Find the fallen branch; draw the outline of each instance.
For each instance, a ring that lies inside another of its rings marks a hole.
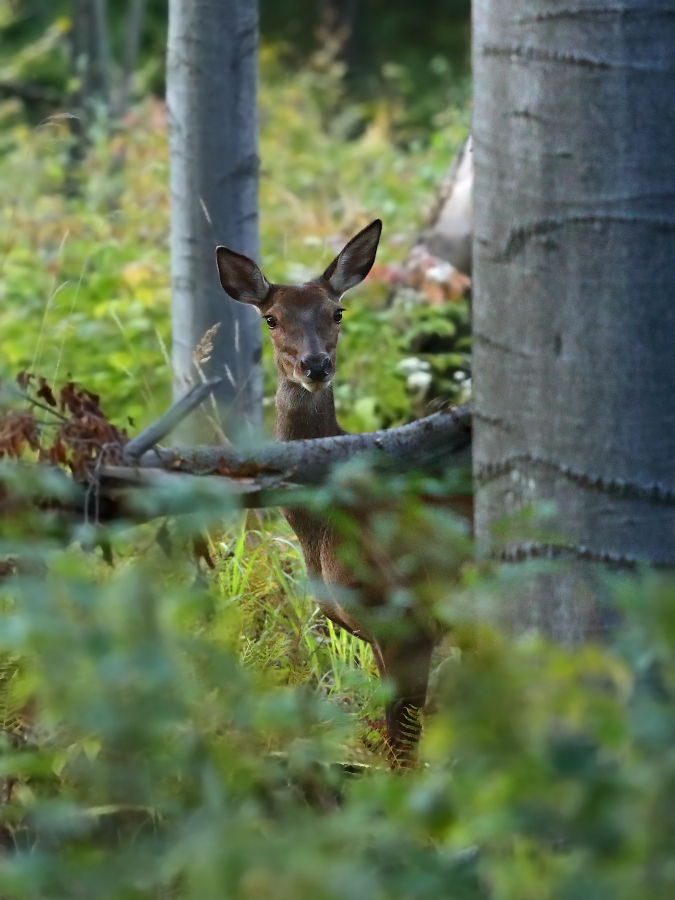
[[[471,429],[471,405],[466,404],[461,407],[437,413],[413,423],[390,430],[289,442],[264,444],[254,451],[244,452],[228,447],[209,447],[156,449],[140,458],[140,467],[151,469],[161,468],[169,472],[180,472],[196,476],[216,476],[232,478],[254,478],[273,475],[283,476],[295,484],[306,486],[321,484],[327,478],[332,468],[357,456],[368,455],[380,466],[400,472],[417,471],[439,475],[449,468],[470,465]],[[101,472],[104,476],[108,470],[104,467]]]
[[[71,382],[62,387],[57,399],[44,379],[38,379],[36,397],[32,396],[34,376],[20,372],[18,397],[55,415],[57,430],[43,428],[30,410],[10,410],[0,417],[0,458],[6,457],[12,471],[0,474],[0,515],[14,515],[18,498],[3,497],[2,484],[21,483],[31,471],[42,477],[35,493],[22,502],[56,514],[67,528],[82,521],[93,524],[118,520],[140,522],[163,516],[174,516],[200,511],[217,515],[227,506],[251,507],[282,506],[303,501],[297,490],[325,483],[333,467],[358,457],[367,457],[379,469],[398,473],[417,472],[441,474],[448,469],[470,465],[471,431],[471,406],[467,404],[391,430],[301,441],[263,444],[254,450],[244,451],[228,446],[185,448],[161,448],[156,445],[217,387],[219,379],[194,387],[159,419],[132,440],[110,423],[100,408],[98,396]],[[24,450],[38,453],[38,466],[25,462]]]
[[[138,522],[162,516],[181,515],[207,507],[215,512],[231,503],[247,509],[290,505],[299,489],[324,484],[334,466],[359,456],[367,456],[381,469],[403,473],[415,471],[439,475],[451,468],[471,466],[471,405],[467,404],[459,408],[438,413],[408,425],[390,430],[301,441],[265,444],[253,452],[243,453],[230,447],[156,448],[144,455],[138,465],[101,466],[97,486],[102,520],[124,518]],[[194,404],[193,400],[183,406],[183,411]]]

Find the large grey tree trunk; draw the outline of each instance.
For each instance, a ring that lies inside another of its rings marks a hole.
[[[256,0],[170,0],[167,85],[171,174],[171,243],[174,392],[179,396],[200,377],[226,377],[216,396],[220,425],[229,437],[236,437],[244,425],[258,426],[261,418],[261,333],[259,319],[253,308],[229,300],[220,287],[215,262],[215,247],[219,243],[255,259],[258,255],[258,215],[257,72],[258,16]],[[183,430],[183,439],[198,442],[214,437],[213,428],[205,429],[193,417],[189,431]],[[212,350],[202,352],[199,373],[192,356],[207,331],[217,325]]]
[[[552,636],[575,641],[606,626],[597,575],[607,563],[628,567],[637,561],[675,565],[675,72],[675,8],[660,0],[473,0],[474,125],[474,472],[477,485],[476,532],[487,543],[497,520],[537,501],[554,501],[558,511],[553,524],[559,536],[532,540],[514,532],[500,549],[510,559],[561,556],[573,561],[568,575],[535,576],[523,594],[516,621],[519,627],[540,623]]]

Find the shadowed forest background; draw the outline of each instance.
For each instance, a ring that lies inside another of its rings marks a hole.
[[[566,565],[553,552],[513,568],[475,549],[469,527],[449,509],[449,499],[467,490],[468,475],[451,466],[443,475],[381,471],[367,459],[351,460],[298,500],[342,534],[345,558],[366,584],[384,586],[389,609],[432,608],[447,635],[435,652],[419,764],[404,773],[390,771],[381,718],[384,698],[371,647],[320,617],[296,539],[277,508],[243,511],[237,494],[185,482],[141,492],[127,519],[107,522],[87,493],[84,516],[59,516],[72,499],[57,474],[98,465],[102,457],[67,442],[68,417],[100,415],[103,445],[142,431],[171,405],[171,271],[166,89],[167,4],[161,0],[0,0],[0,896],[10,898],[347,900],[671,900],[674,885],[675,587],[667,570],[609,562],[597,580],[623,624],[612,635],[570,646],[533,627],[511,635],[507,620],[528,576],[555,579]],[[259,77],[260,259],[270,281],[296,284],[318,275],[351,236],[378,216],[385,222],[377,262],[366,282],[348,295],[335,389],[337,419],[350,433],[394,428],[472,398],[471,297],[402,281],[407,256],[436,209],[444,176],[469,133],[472,115],[470,3],[465,0],[261,0]],[[496,543],[524,534],[529,543],[564,547],[553,503],[535,500],[495,526]],[[264,426],[271,435],[277,371],[263,334]],[[556,242],[545,235],[538,243],[552,254]]]

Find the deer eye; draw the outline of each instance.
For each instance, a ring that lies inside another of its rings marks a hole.
[[[343,312],[345,310],[339,309],[335,311],[334,316],[334,321],[339,324],[342,320]]]
[[[274,329],[277,325],[277,321],[275,317],[271,315],[267,316],[264,317],[264,318],[268,325],[270,329]]]

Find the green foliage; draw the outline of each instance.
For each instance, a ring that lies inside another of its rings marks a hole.
[[[673,736],[675,732],[675,584],[665,575],[621,576],[614,591],[628,618],[612,646],[565,649],[529,635],[514,642],[488,626],[501,593],[500,572],[471,563],[471,543],[442,500],[460,487],[455,480],[376,478],[364,463],[343,468],[312,501],[316,510],[327,509],[345,536],[345,555],[368,534],[368,555],[357,557],[361,577],[405,584],[407,596],[385,589],[386,605],[394,611],[407,601],[431,607],[453,626],[453,648],[442,653],[422,750],[424,765],[402,778],[356,748],[353,716],[345,716],[344,693],[314,652],[323,636],[306,603],[295,549],[274,519],[246,532],[236,518],[211,542],[219,573],[209,588],[194,582],[194,563],[184,551],[186,532],[172,525],[170,561],[145,529],[136,534],[134,554],[123,531],[112,537],[119,557],[114,570],[49,538],[38,515],[2,519],[0,551],[11,549],[20,573],[0,580],[0,702],[18,724],[5,732],[0,761],[3,792],[1,894],[13,898],[298,898],[513,900],[607,897],[628,900],[672,897]],[[5,500],[25,496],[16,468],[1,470]]]
[[[262,42],[279,47],[289,71],[305,68],[309,59],[329,54],[344,79],[350,101],[340,118],[352,136],[358,133],[376,116],[382,97],[387,97],[392,110],[397,141],[427,140],[429,128],[443,126],[448,108],[465,105],[468,98],[470,0],[423,0],[415,6],[403,0],[361,0],[357,3],[341,0],[308,4],[302,0],[260,0]],[[20,113],[36,123],[55,109],[77,84],[80,74],[73,65],[68,29],[75,10],[75,0],[0,0],[0,84],[28,87],[28,92],[19,92],[27,101]],[[168,12],[167,0],[146,0],[138,71],[134,74],[138,95],[165,95],[165,58]],[[129,0],[107,3],[110,42],[113,60],[119,66],[123,59]],[[322,11],[330,7],[353,8],[352,35],[321,26]],[[119,72],[113,64],[113,82]]]
[[[20,369],[36,366],[51,378],[71,374],[105,396],[107,408],[122,425],[128,416],[139,426],[161,413],[169,400],[170,382],[167,354],[170,342],[168,167],[164,107],[149,100],[132,114],[124,130],[112,136],[102,122],[92,130],[90,150],[81,167],[73,173],[69,130],[59,118],[34,129],[6,123],[0,179],[0,327],[3,337],[0,377],[11,377]],[[262,53],[261,120],[261,187],[262,257],[268,278],[291,283],[317,275],[353,233],[377,215],[385,219],[385,237],[379,257],[381,263],[401,261],[408,243],[414,238],[434,188],[465,131],[459,114],[455,125],[436,135],[428,147],[405,151],[395,145],[390,134],[391,110],[384,103],[377,119],[359,139],[347,142],[338,121],[324,122],[325,109],[331,106],[349,110],[340,78],[326,61],[289,76],[269,47]],[[387,308],[385,285],[372,279],[349,300],[336,384],[340,419],[347,428],[361,430],[405,422],[419,411],[418,390],[406,387],[406,376],[396,369],[399,361],[416,353],[420,330],[447,330],[458,317],[466,316],[465,305],[426,313],[409,305]],[[458,387],[446,378],[447,363],[439,356],[433,366],[440,366],[435,393],[457,400]],[[270,400],[275,388],[275,373],[266,339],[266,393]],[[66,196],[63,185],[76,176],[80,196]]]

